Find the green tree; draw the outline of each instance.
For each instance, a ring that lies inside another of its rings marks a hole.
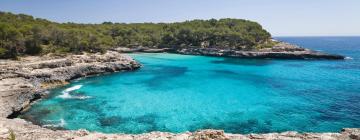
[[[158,48],[163,47],[214,47],[226,49],[238,49],[253,50],[259,48],[259,46],[271,46],[271,35],[265,30],[258,23],[246,20],[238,19],[224,19],[196,20],[172,23],[138,23],[130,24],[106,22],[99,24],[56,23],[22,14],[17,15],[12,13],[0,12],[0,58],[13,58],[19,55],[36,55],[40,53],[71,53],[92,52],[103,52],[113,47],[123,46],[128,47],[137,47],[141,46]]]
[[[18,52],[22,50],[21,46],[23,42],[22,41],[21,34],[17,31],[15,27],[8,25],[4,24],[0,24],[0,58],[15,58],[18,54]]]

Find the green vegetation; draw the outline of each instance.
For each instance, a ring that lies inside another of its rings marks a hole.
[[[34,55],[50,53],[80,53],[84,51],[89,52],[103,52],[108,49],[114,47],[140,47],[138,46],[160,48],[166,47],[170,48],[179,47],[215,47],[252,50],[261,47],[266,46],[271,43],[270,39],[271,35],[261,27],[258,23],[246,20],[237,19],[203,20],[197,20],[174,23],[136,23],[130,24],[105,22],[101,24],[91,24],[57,23],[42,19],[34,18],[30,16],[22,14],[13,14],[4,12],[0,12],[0,58],[13,58],[20,55]]]
[[[8,140],[15,140],[16,138],[16,137],[13,130],[10,130],[10,134],[9,135]]]

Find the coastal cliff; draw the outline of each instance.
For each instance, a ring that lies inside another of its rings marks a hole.
[[[17,61],[11,60],[1,60],[0,63],[0,117],[10,117],[29,105],[31,101],[41,97],[46,89],[65,84],[71,80],[77,78],[109,72],[113,72],[127,70],[134,70],[140,67],[140,64],[135,61],[130,57],[120,54],[120,53],[108,51],[106,54],[94,54],[72,55],[63,57],[59,56],[28,57],[24,57]]]
[[[32,102],[43,97],[46,93],[46,89],[66,84],[73,79],[87,76],[112,72],[134,70],[142,66],[130,57],[113,51],[109,51],[103,54],[88,54],[78,55],[56,56],[47,55],[40,57],[22,57],[18,60],[2,60],[0,64],[0,126],[0,140],[4,140],[13,136],[17,139],[23,140],[60,139],[75,139],[80,140],[103,139],[176,139],[182,140],[193,139],[197,140],[204,139],[266,139],[332,139],[336,140],[353,139],[360,139],[360,129],[344,129],[339,133],[305,133],[291,132],[260,134],[250,134],[246,135],[225,133],[221,130],[202,130],[194,132],[186,132],[177,134],[165,132],[154,132],[134,135],[130,134],[107,134],[95,132],[89,132],[85,130],[69,131],[71,130],[53,130],[32,124],[32,123],[15,117],[24,109],[30,106]]]
[[[231,57],[239,58],[258,59],[317,59],[338,60],[342,60],[346,58],[341,55],[331,54],[315,51],[287,43],[283,42],[275,41],[273,42],[278,42],[273,46],[268,48],[264,48],[256,50],[249,50],[245,51],[245,50],[234,49],[215,47],[201,47],[203,48],[195,47],[169,48],[151,48],[143,47],[133,48],[129,48],[119,47],[112,50],[125,53],[134,53],[138,52],[151,53],[164,53],[162,52],[171,53],[181,54],[188,55],[199,55],[208,56]]]

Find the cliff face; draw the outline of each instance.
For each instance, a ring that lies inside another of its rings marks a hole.
[[[114,49],[114,51],[130,53],[136,52],[153,53],[160,53],[164,52],[181,54],[190,55],[199,55],[210,56],[229,57],[239,58],[258,59],[318,59],[341,60],[346,58],[340,55],[330,54],[315,51],[308,49],[302,48],[298,46],[282,42],[274,41],[278,43],[270,48],[266,48],[255,50],[247,50],[249,51],[233,48],[209,47],[193,47],[171,48],[148,48],[144,47],[134,48],[118,48]]]
[[[95,54],[73,55],[62,57],[53,57],[49,56],[39,57],[25,57],[18,61],[13,61],[9,60],[1,61],[0,66],[0,117],[11,117],[11,115],[16,113],[29,105],[32,100],[39,98],[44,94],[43,90],[59,85],[65,84],[70,80],[81,77],[109,72],[113,72],[125,70],[134,70],[140,67],[140,64],[135,61],[130,57],[114,52],[110,51],[104,54]]]
[[[308,49],[302,48],[295,45],[290,44],[282,42],[278,42],[277,44],[270,48],[258,49],[260,50],[254,51],[245,51],[230,49],[208,48],[185,48],[177,50],[175,50],[176,53],[194,55],[218,56],[227,57],[245,58],[258,59],[313,59],[330,59],[335,60],[340,59],[338,60],[345,59],[345,56],[324,53],[315,51]]]

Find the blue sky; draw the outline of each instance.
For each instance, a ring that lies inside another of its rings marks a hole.
[[[229,18],[238,18],[247,19],[259,22],[274,36],[349,36],[360,35],[360,0],[0,0],[0,11],[4,11],[16,13],[23,13],[59,22],[96,23],[102,23],[103,21],[122,22],[132,23],[135,22],[168,22],[183,21],[192,19]]]

